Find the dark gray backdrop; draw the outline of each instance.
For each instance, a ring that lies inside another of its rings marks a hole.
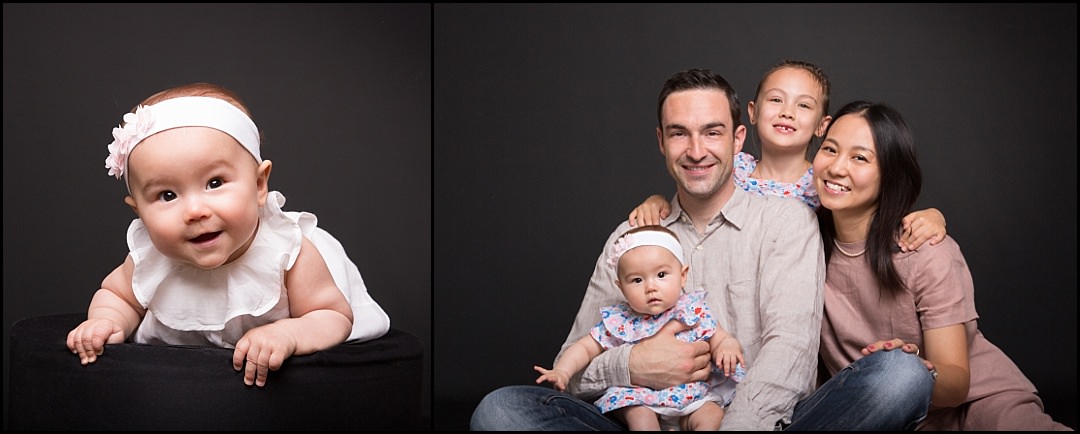
[[[855,98],[890,102],[905,114],[916,134],[926,182],[919,205],[943,210],[950,234],[959,242],[973,272],[981,331],[1011,356],[1041,391],[1051,416],[1076,428],[1076,4],[1054,5],[452,5],[434,5],[435,241],[434,322],[435,326],[434,419],[436,428],[465,428],[473,406],[491,389],[510,384],[530,384],[536,379],[533,364],[550,365],[571,324],[604,240],[636,204],[652,193],[673,194],[673,183],[663,166],[654,134],[656,96],[663,81],[675,71],[693,67],[710,67],[727,77],[739,92],[743,110],[764,70],[786,57],[804,59],[822,65],[833,81],[833,109]]]
[[[307,210],[319,216],[319,224],[340,240],[362,273],[371,295],[389,313],[391,326],[419,336],[425,352],[423,416],[431,415],[431,136],[431,4],[382,5],[37,5],[3,4],[4,392],[7,403],[9,329],[17,319],[46,314],[84,311],[103,277],[123,260],[126,250],[124,232],[134,214],[123,202],[124,183],[106,175],[104,164],[112,129],[126,111],[151,94],[171,86],[198,81],[216,82],[237,91],[251,110],[265,137],[262,154],[275,163],[270,185],[287,196],[286,210]]]

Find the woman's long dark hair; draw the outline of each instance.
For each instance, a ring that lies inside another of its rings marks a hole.
[[[826,131],[826,135],[842,116],[860,116],[869,124],[876,149],[878,166],[880,171],[880,189],[877,201],[878,208],[871,219],[866,244],[866,256],[878,282],[887,294],[896,294],[906,288],[897,273],[893,264],[893,254],[898,251],[897,241],[903,217],[911,212],[920,193],[922,180],[912,132],[898,111],[886,104],[863,101],[854,101],[840,108]],[[822,206],[817,209],[819,225],[825,248],[825,255],[827,264],[835,248],[831,241],[836,235],[832,211]]]

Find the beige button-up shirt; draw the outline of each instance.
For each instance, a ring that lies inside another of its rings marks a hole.
[[[797,200],[772,196],[755,196],[737,188],[718,215],[709,222],[703,234],[698,234],[690,218],[674,199],[672,213],[661,223],[678,235],[691,269],[684,292],[706,291],[709,305],[722,327],[738,339],[743,348],[748,370],[747,377],[737,386],[734,399],[728,408],[722,430],[773,430],[778,420],[789,422],[796,402],[815,390],[819,341],[822,319],[825,270],[823,248],[816,218],[812,210]],[[615,271],[607,264],[606,248],[631,226],[623,221],[609,237],[598,260],[573,326],[556,359],[600,320],[599,308],[625,300],[615,283]],[[603,352],[579,375],[572,379],[568,391],[589,402],[610,386],[631,386],[628,366],[631,344]]]

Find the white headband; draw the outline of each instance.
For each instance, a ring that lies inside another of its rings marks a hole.
[[[681,264],[685,265],[682,247],[678,240],[672,235],[662,231],[654,230],[645,230],[637,232],[623,235],[613,244],[610,250],[608,262],[613,268],[617,268],[618,261],[624,253],[634,248],[649,245],[663,247],[672,253]]]
[[[197,126],[214,128],[228,134],[238,141],[257,161],[261,163],[259,134],[256,125],[243,111],[225,100],[211,97],[192,96],[169,99],[150,106],[139,106],[134,113],[128,113],[123,116],[124,124],[113,129],[114,141],[107,146],[110,154],[105,161],[105,167],[109,170],[108,175],[119,178],[125,174],[127,160],[133,148],[146,138],[159,132],[173,128]]]

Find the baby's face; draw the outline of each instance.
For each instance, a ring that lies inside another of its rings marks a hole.
[[[266,178],[257,177],[258,163],[232,136],[215,129],[204,127],[183,127],[163,131],[147,138],[133,150],[128,161],[130,194],[129,205],[133,206],[146,227],[155,247],[168,257],[204,269],[215,268],[233,261],[244,253],[253,239],[258,225],[260,206],[265,199]]]
[[[654,315],[661,313],[676,305],[687,277],[686,269],[671,252],[661,246],[646,245],[633,248],[622,255],[619,260],[617,284],[630,305],[637,313]]]

